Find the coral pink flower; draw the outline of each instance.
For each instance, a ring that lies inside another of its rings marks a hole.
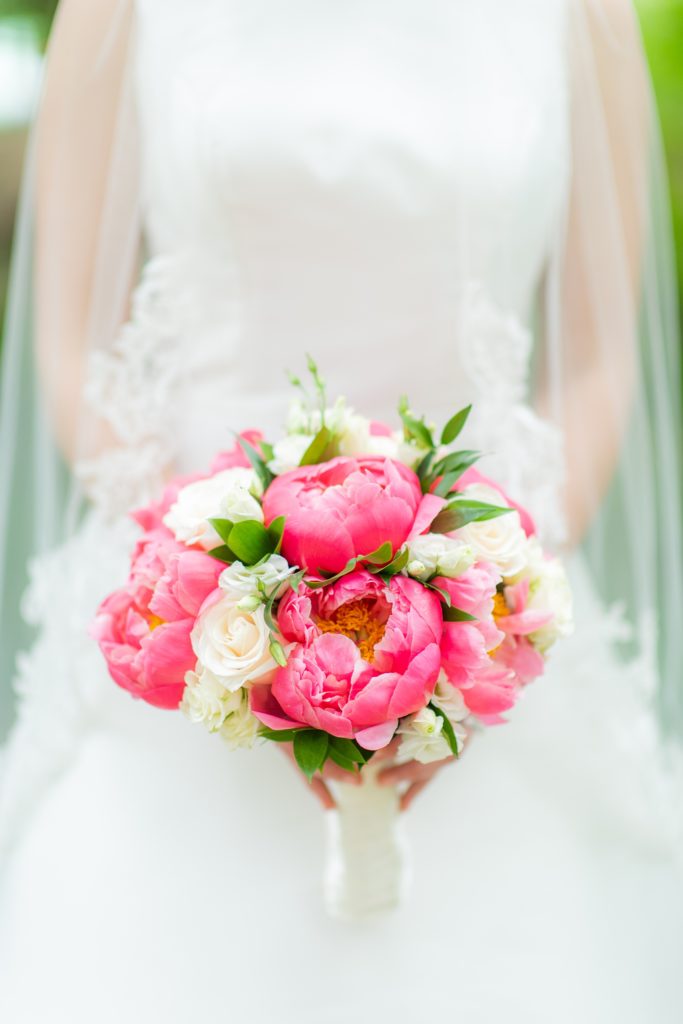
[[[283,639],[296,642],[285,667],[277,670],[271,687],[253,687],[251,709],[263,723],[278,730],[303,725],[323,729],[336,736],[356,739],[370,750],[385,746],[394,734],[399,718],[421,709],[433,693],[441,662],[439,646],[443,624],[439,597],[416,581],[397,575],[388,586],[363,569],[348,575],[329,587],[306,594],[289,594],[284,597],[277,618]]]
[[[490,659],[478,673],[475,679],[471,680],[460,687],[463,699],[471,713],[488,725],[498,724],[504,721],[502,713],[514,707],[519,694],[519,686],[514,673],[504,665]]]
[[[477,563],[460,576],[452,579],[440,577],[433,582],[448,592],[453,607],[475,616],[477,621],[445,622],[441,646],[444,670],[450,682],[460,689],[466,705],[471,712],[489,724],[500,720],[501,713],[512,707],[517,698],[517,686],[514,673],[503,663],[497,664],[492,659],[492,655],[506,639],[499,619],[494,618],[494,599],[500,574],[496,567],[485,563]]]
[[[535,649],[528,636],[548,623],[553,617],[552,612],[543,612],[527,608],[529,592],[529,580],[525,579],[519,583],[505,588],[505,598],[510,613],[498,618],[498,626],[507,636],[494,655],[496,661],[511,670],[519,683],[525,685],[543,673],[545,665],[542,655]]]
[[[118,685],[151,704],[163,708],[176,708],[183,696],[185,673],[196,664],[189,636],[200,607],[207,596],[214,590],[223,565],[201,552],[187,549],[176,543],[168,531],[159,529],[145,534],[135,547],[128,584],[115,591],[102,602],[90,631],[101,648],[112,677]]]
[[[300,467],[276,478],[265,493],[263,503],[265,522],[269,523],[278,516],[286,516],[282,551],[290,564],[296,564],[313,572],[339,572],[351,558],[372,552],[388,541],[395,553],[409,535],[422,497],[420,484],[416,474],[402,463],[378,457],[339,457],[322,464]]]

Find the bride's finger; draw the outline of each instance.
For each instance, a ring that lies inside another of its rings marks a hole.
[[[397,736],[385,747],[377,751],[373,754],[372,761],[376,762],[381,760],[385,760],[391,758],[397,754],[402,738]]]
[[[325,810],[330,810],[336,807],[335,801],[329,789],[321,777],[315,775],[309,784],[303,775],[301,776],[310,788]]]
[[[423,779],[423,780],[413,783],[401,797],[399,806],[401,811],[406,811],[410,806],[417,795],[427,786],[429,779]]]
[[[413,761],[403,764],[390,766],[380,771],[377,776],[377,780],[379,784],[384,786],[395,785],[402,782],[415,782],[419,780],[424,776],[425,770],[425,766]]]
[[[362,780],[358,771],[349,771],[340,767],[328,759],[320,773],[324,779],[330,779],[347,784],[356,786],[360,785]]]

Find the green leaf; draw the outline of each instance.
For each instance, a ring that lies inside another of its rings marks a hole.
[[[355,741],[343,738],[331,736],[329,739],[330,757],[333,749],[347,759],[358,764],[366,764],[367,758]]]
[[[233,525],[228,541],[230,547],[245,566],[250,566],[255,564],[273,551],[273,541],[264,525],[256,520],[245,520]]]
[[[272,521],[267,528],[267,532],[273,544],[273,553],[279,553],[281,548],[285,524],[285,516],[279,516],[272,520]]]
[[[357,561],[364,562],[368,562],[374,565],[385,565],[388,561],[392,559],[393,553],[393,548],[390,541],[385,542],[372,552],[366,555],[361,556]]]
[[[274,478],[274,474],[269,470],[259,452],[247,441],[238,434],[236,439],[257,475],[262,485],[264,490],[266,490]]]
[[[446,424],[443,429],[440,440],[442,445],[450,444],[458,437],[464,426],[470,413],[472,407],[471,404],[455,414]]]
[[[294,755],[299,768],[310,782],[313,776],[323,765],[327,755],[329,742],[328,734],[318,730],[306,729],[295,732],[293,743]]]
[[[430,701],[429,706],[437,716],[441,717],[443,724],[442,728],[443,733],[446,738],[452,753],[457,759],[459,756],[459,750],[456,736],[452,724],[443,710],[434,703]]]
[[[429,528],[431,533],[449,533],[475,521],[485,521],[512,512],[512,508],[494,506],[486,503],[465,499],[457,499],[445,506],[434,519]]]
[[[300,732],[301,730],[290,729],[276,730],[271,729],[265,726],[261,726],[259,730],[259,736],[265,739],[276,742],[292,742],[297,732]]]
[[[229,564],[237,560],[235,555],[228,545],[220,545],[208,551],[208,554],[212,557],[224,563]]]
[[[287,663],[287,659],[286,654],[282,646],[278,640],[272,637],[269,644],[269,650],[272,657],[280,667],[285,667]]]
[[[389,577],[396,575],[402,571],[408,563],[410,556],[409,548],[405,547],[399,551],[389,563],[379,568],[369,568],[370,572],[376,574]]]
[[[440,496],[446,496],[451,490],[454,484],[462,475],[468,469],[480,458],[480,452],[476,451],[465,450],[451,453],[433,466],[432,478],[443,477],[434,489],[434,493]]]
[[[434,440],[431,432],[423,420],[419,420],[413,416],[409,409],[407,397],[403,395],[399,402],[398,410],[402,420],[404,428],[404,432],[407,439],[415,439],[423,448],[434,449]]]
[[[359,769],[359,765],[352,760],[347,758],[342,754],[331,746],[330,745],[327,756],[343,769],[353,774],[357,773]]]
[[[277,625],[273,618],[272,611],[278,589],[276,586],[270,595],[266,599],[263,604],[264,615],[264,619],[269,630],[273,633],[277,633]]]
[[[303,580],[306,573],[306,569],[301,569],[287,578],[287,582],[293,591],[297,591],[299,585]]]
[[[429,469],[436,453],[435,449],[430,449],[421,460],[416,469],[416,473],[421,482],[425,481],[429,474]]]
[[[356,566],[359,560],[355,557],[348,560],[344,568],[337,573],[322,579],[304,580],[304,583],[311,589],[319,589],[335,582],[353,570]]]
[[[476,616],[474,616],[460,609],[450,606],[445,609],[443,615],[444,620],[450,622],[465,622],[478,621]]]
[[[370,553],[354,557],[348,560],[344,568],[337,573],[318,580],[304,580],[305,584],[311,589],[319,589],[335,582],[355,569],[357,565],[364,562],[368,562],[373,565],[384,566],[387,561],[391,558],[393,549],[390,542],[386,542],[374,551]]]
[[[447,608],[451,608],[451,599],[450,595],[447,591],[443,589],[431,582],[426,582],[422,585],[438,593],[443,600]]]
[[[208,521],[213,527],[225,545],[229,545],[229,540],[234,524],[231,520],[220,518],[209,518]]]
[[[304,466],[317,464],[325,460],[325,456],[328,448],[333,439],[333,434],[327,427],[323,426],[310,443],[303,455],[300,461],[300,466]]]

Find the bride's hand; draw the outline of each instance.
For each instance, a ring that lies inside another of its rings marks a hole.
[[[352,785],[361,785],[362,779],[360,772],[352,773],[341,768],[328,759],[323,767],[322,771],[315,774],[310,782],[305,777],[296,763],[291,743],[284,743],[279,745],[282,750],[294,766],[296,772],[325,810],[334,809],[337,805],[327,783],[331,780],[342,782]]]
[[[426,764],[413,760],[399,764],[391,764],[379,771],[377,777],[378,784],[387,786],[405,783],[409,784],[400,799],[400,810],[406,811],[415,798],[441,769],[456,759],[451,755],[444,759]],[[401,739],[397,736],[387,747],[377,753],[373,760],[383,760],[392,758],[397,754]]]

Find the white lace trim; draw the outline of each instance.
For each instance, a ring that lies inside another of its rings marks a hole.
[[[561,492],[564,479],[564,460],[563,443],[560,431],[532,410],[527,401],[532,343],[531,333],[516,316],[500,311],[480,283],[472,282],[463,290],[458,335],[462,365],[472,387],[473,410],[468,428],[475,445],[485,453],[481,467],[530,509],[543,542],[555,547],[565,539],[566,529],[561,502]]]
[[[94,505],[114,517],[125,514],[131,507],[149,500],[158,492],[176,452],[171,416],[179,382],[188,371],[181,340],[185,336],[192,313],[188,259],[183,256],[157,256],[146,264],[132,299],[132,314],[109,351],[94,351],[89,364],[85,389],[86,400],[97,417],[107,422],[118,442],[92,458],[81,460],[76,466],[76,472]]]

